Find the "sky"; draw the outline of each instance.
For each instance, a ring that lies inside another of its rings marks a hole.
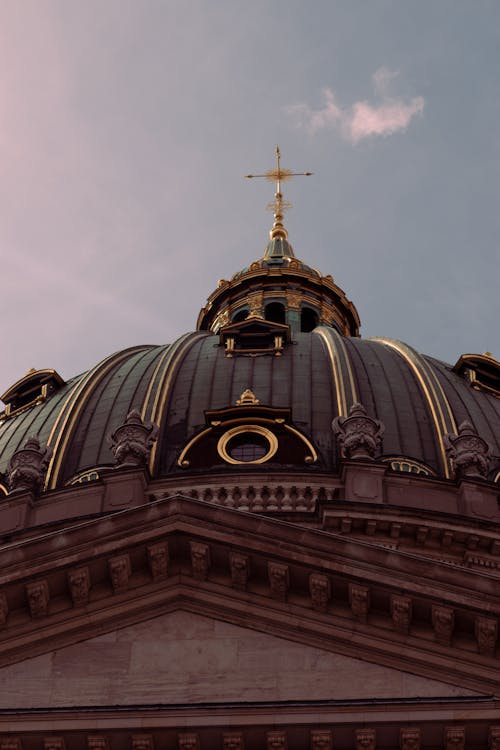
[[[361,335],[399,338],[422,352],[454,364],[461,354],[489,351],[500,359],[499,243],[500,237],[500,2],[489,0],[84,0],[0,0],[0,393],[32,368],[54,368],[66,379],[88,369],[114,351],[139,344],[164,344],[195,328],[198,312],[217,284],[263,254],[273,218],[264,208],[273,197],[272,184],[242,177],[273,168],[275,144],[280,144],[283,167],[315,174],[285,184],[284,195],[294,204],[285,221],[297,257],[332,276],[360,311]]]

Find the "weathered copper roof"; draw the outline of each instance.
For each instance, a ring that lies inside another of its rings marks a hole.
[[[336,471],[338,464],[331,424],[333,417],[346,414],[353,402],[360,401],[371,415],[384,423],[383,455],[404,457],[423,463],[439,477],[450,477],[450,469],[444,448],[444,435],[455,432],[461,421],[468,420],[492,447],[494,473],[500,469],[500,398],[471,388],[470,383],[446,364],[421,355],[403,343],[387,339],[371,340],[343,337],[330,327],[318,327],[311,333],[298,333],[280,356],[227,358],[217,336],[204,332],[188,333],[171,345],[135,347],[112,355],[87,373],[72,379],[44,402],[0,423],[0,471],[5,472],[11,455],[32,435],[55,448],[47,479],[47,489],[62,486],[83,470],[114,463],[106,438],[134,407],[148,420],[160,424],[160,435],[153,462],[153,475],[162,476],[180,470],[176,462],[183,447],[205,424],[205,411],[232,407],[245,389],[250,388],[263,405],[291,409],[292,423],[309,438],[319,454],[318,464],[306,470]]]

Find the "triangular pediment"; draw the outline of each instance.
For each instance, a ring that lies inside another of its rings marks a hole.
[[[242,640],[260,636],[270,639],[264,649],[273,650],[271,641],[291,644],[288,649],[316,649],[330,665],[334,675],[347,658],[355,674],[373,675],[372,690],[377,679],[383,686],[385,669],[416,677],[411,689],[417,691],[418,680],[437,681],[454,689],[499,694],[499,679],[494,647],[490,650],[492,611],[484,609],[483,590],[492,583],[487,577],[426,561],[364,542],[282,521],[176,496],[95,519],[0,550],[0,603],[4,620],[0,633],[0,668],[21,665],[26,658],[37,657],[45,664],[50,655],[98,636],[106,636],[181,611],[250,631]],[[483,636],[480,654],[473,638]],[[466,615],[477,633],[467,631]],[[360,690],[366,679],[359,677]]]
[[[58,707],[75,705],[98,706],[224,702],[324,700],[386,698],[431,698],[475,695],[470,690],[300,643],[183,609],[179,609],[55,650],[0,669],[0,708]]]

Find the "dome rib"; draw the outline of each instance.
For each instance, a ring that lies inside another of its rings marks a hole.
[[[68,447],[78,425],[78,421],[94,390],[111,369],[135,352],[141,351],[150,347],[142,346],[130,348],[113,354],[102,361],[79,380],[69,394],[59,413],[48,440],[48,444],[52,446],[54,450],[45,481],[45,489],[54,489],[57,485],[64,459],[67,453]]]
[[[350,406],[359,401],[358,390],[355,382],[353,370],[347,350],[340,334],[334,328],[318,327],[313,330],[313,333],[321,338],[324,344],[332,369],[332,375],[335,388],[337,403],[337,415],[347,417]]]
[[[114,463],[114,458],[107,442],[108,435],[122,423],[132,408],[140,408],[142,401],[135,396],[143,381],[148,381],[155,363],[165,347],[151,346],[144,350],[133,352],[108,372],[90,396],[69,445],[59,479],[60,483],[66,482],[83,470]],[[146,391],[143,385],[142,392]]]
[[[420,386],[429,407],[432,417],[439,448],[441,468],[446,478],[450,478],[452,474],[450,464],[445,449],[444,436],[449,433],[456,433],[457,427],[449,402],[434,371],[422,356],[411,347],[397,340],[386,338],[373,338],[372,341],[378,342],[396,351],[407,363],[412,370]]]
[[[155,375],[158,383],[155,391],[149,391],[149,399],[153,398],[149,420],[158,425],[162,434],[166,422],[170,403],[172,384],[185,357],[197,341],[206,338],[209,334],[202,332],[184,334],[170,346],[166,355]],[[151,475],[155,476],[158,470],[157,449],[158,443],[154,442],[151,452],[149,466]],[[143,409],[143,414],[148,414],[148,404],[146,403]]]
[[[492,447],[496,455],[500,457],[500,432],[495,427],[500,419],[500,399],[488,393],[482,393],[479,399],[478,392],[472,388],[468,382],[454,372],[449,365],[433,358],[425,357],[436,372],[438,377],[452,407],[458,424],[466,420],[474,424],[479,433]]]

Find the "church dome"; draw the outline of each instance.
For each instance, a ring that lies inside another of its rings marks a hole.
[[[31,370],[0,396],[6,407],[0,414],[0,719],[4,726],[0,750],[170,750],[252,750],[461,748],[468,750],[498,746],[500,694],[498,637],[500,556],[500,363],[490,354],[463,354],[453,366],[416,352],[410,345],[389,338],[361,339],[356,309],[335,282],[296,259],[281,220],[282,199],[277,189],[275,224],[264,256],[217,287],[199,315],[197,328],[168,345],[142,345],[117,352],[67,382],[53,369]]]
[[[14,459],[33,435],[48,452],[42,456],[31,446],[21,461],[35,459],[44,470],[41,491],[47,493],[101,478],[116,468],[118,456],[126,452],[119,434],[128,435],[129,457],[123,467],[142,466],[153,480],[189,483],[211,474],[237,482],[237,476],[286,475],[290,481],[326,485],[343,472],[349,460],[374,461],[387,476],[411,475],[414,481],[455,483],[466,475],[485,483],[497,483],[500,475],[500,364],[490,355],[463,355],[454,366],[423,355],[405,343],[387,338],[364,339],[359,336],[359,318],[355,307],[331,276],[322,274],[296,258],[282,222],[282,196],[277,189],[274,225],[264,255],[228,280],[221,280],[198,317],[197,330],[183,335],[171,345],[134,347],[111,355],[85,373],[66,382],[53,370],[31,371],[2,395],[6,408],[0,415],[0,487],[8,495]],[[428,501],[418,492],[404,502],[417,506]],[[469,460],[467,472],[460,468],[462,460]]]
[[[135,347],[110,356],[84,374],[68,381],[44,400],[3,418],[0,428],[0,471],[6,473],[11,455],[21,448],[30,435],[36,435],[41,443],[51,445],[54,451],[47,475],[46,490],[59,488],[90,472],[114,466],[108,437],[133,409],[138,409],[144,420],[159,425],[159,435],[150,466],[152,476],[163,477],[208,471],[233,472],[241,470],[241,464],[233,465],[215,451],[210,457],[183,466],[180,458],[190,443],[210,428],[211,421],[225,422],[225,409],[231,426],[235,418],[253,424],[256,405],[235,406],[243,391],[250,390],[261,408],[279,412],[284,423],[300,433],[303,449],[296,456],[290,445],[290,456],[273,455],[265,464],[266,471],[281,470],[312,474],[338,472],[341,458],[331,425],[336,416],[346,417],[352,404],[362,403],[368,414],[385,425],[381,460],[400,470],[449,480],[454,473],[446,451],[446,435],[456,433],[460,424],[467,420],[491,447],[492,459],[489,477],[492,481],[500,470],[500,399],[477,385],[473,388],[468,378],[445,363],[426,357],[400,341],[342,336],[333,326],[317,326],[312,332],[296,332],[277,357],[273,349],[255,354],[251,349],[230,356],[219,335],[204,331],[185,334],[171,345]],[[207,433],[200,442],[209,453],[214,440]],[[258,413],[256,422],[269,421],[269,414]],[[263,465],[248,463],[246,470],[262,470]],[[306,463],[310,444],[314,451],[314,461]]]

